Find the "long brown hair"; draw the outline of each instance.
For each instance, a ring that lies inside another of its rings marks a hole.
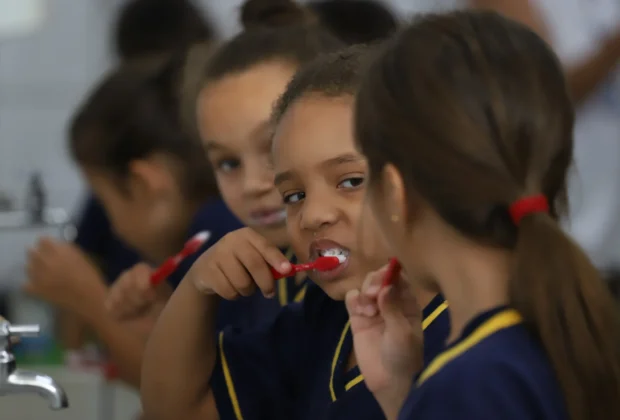
[[[387,44],[363,81],[356,104],[356,135],[363,151],[368,157],[371,174],[370,188],[378,188],[377,175],[387,163],[395,164],[405,181],[410,210],[420,196],[447,222],[464,235],[486,245],[511,249],[515,256],[515,267],[510,286],[512,304],[523,316],[527,325],[540,338],[556,372],[572,420],[620,418],[620,326],[617,307],[595,268],[584,253],[561,229],[557,222],[558,213],[563,209],[566,177],[572,158],[574,113],[560,63],[542,39],[525,27],[491,12],[460,12],[424,17]],[[551,204],[551,213],[526,216],[517,228],[509,218],[508,206],[519,198],[543,192]]]
[[[124,185],[132,161],[159,154],[166,155],[178,168],[178,183],[186,198],[193,201],[200,201],[217,196],[218,192],[201,142],[185,128],[181,114],[181,84],[186,52],[180,51],[175,53],[137,59],[121,64],[102,80],[89,95],[73,116],[69,129],[69,150],[72,157],[77,163],[86,167],[103,170],[117,180],[119,186]]]

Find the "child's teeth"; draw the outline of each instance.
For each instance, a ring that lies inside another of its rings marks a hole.
[[[346,253],[344,250],[340,249],[330,249],[320,252],[320,256],[327,257],[338,257],[338,258],[341,263],[345,261],[346,259]]]
[[[333,249],[328,249],[330,250],[326,250],[323,252],[323,256],[330,256],[328,257],[337,256],[343,253],[342,252],[341,250]]]

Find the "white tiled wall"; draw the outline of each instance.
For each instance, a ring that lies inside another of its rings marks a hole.
[[[9,192],[19,200],[23,200],[29,175],[34,169],[43,173],[50,205],[72,209],[81,192],[81,181],[66,152],[66,125],[71,112],[88,89],[107,68],[110,62],[107,44],[109,37],[109,26],[116,2],[105,0],[47,0],[47,14],[43,25],[37,32],[21,37],[0,40],[0,189]]]
[[[108,68],[112,61],[109,52],[110,30],[115,14],[123,0],[45,0],[48,12],[43,27],[36,33],[18,38],[0,39],[0,191],[8,191],[18,199],[23,201],[29,175],[35,169],[43,172],[50,205],[73,209],[82,192],[82,183],[66,152],[66,123],[73,110],[88,90]],[[195,3],[206,8],[212,15],[219,30],[226,36],[232,33],[241,0],[199,0]]]

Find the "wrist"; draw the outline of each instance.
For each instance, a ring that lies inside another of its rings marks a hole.
[[[207,319],[215,319],[215,315],[221,299],[219,295],[215,294],[209,290],[203,290],[200,285],[202,284],[194,280],[191,269],[186,277],[180,284],[175,291],[170,301],[175,301],[175,306],[180,304],[186,307],[191,307],[196,308],[207,316]]]
[[[403,378],[403,379],[393,381],[389,387],[373,393],[374,396],[385,415],[387,420],[396,420],[413,384],[413,380],[410,376],[408,379]]]

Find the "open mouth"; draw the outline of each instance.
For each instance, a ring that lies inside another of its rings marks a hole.
[[[261,210],[255,211],[250,214],[250,224],[254,226],[269,226],[280,225],[286,222],[286,215],[287,217],[286,209],[270,209],[266,210]]]
[[[350,250],[334,241],[326,239],[319,239],[311,243],[309,250],[310,260],[315,260],[320,257],[336,257],[340,260],[340,264],[332,270],[317,272],[319,271],[313,273],[313,278],[318,281],[324,281],[326,282],[336,280],[343,276],[349,265],[350,255]]]
[[[317,250],[317,253],[319,257],[337,257],[339,260],[341,264],[342,264],[347,261],[347,260],[349,256],[349,251],[345,249],[341,248],[328,248],[330,249],[321,250]]]

